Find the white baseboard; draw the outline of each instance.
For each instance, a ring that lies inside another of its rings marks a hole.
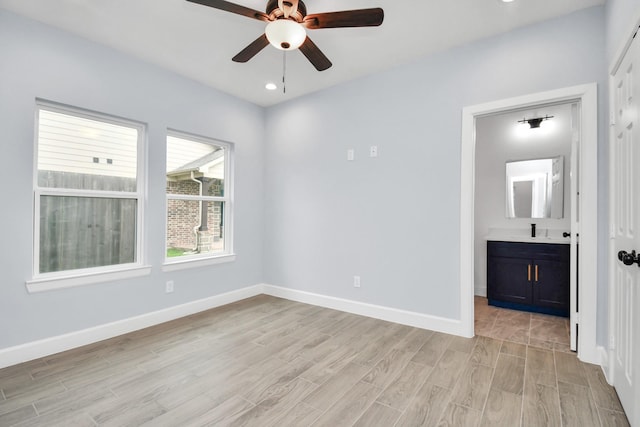
[[[290,300],[342,311],[415,327],[464,337],[462,321],[451,319],[334,297],[265,284],[258,284],[252,286],[133,317],[86,329],[6,348],[0,350],[0,368],[10,366],[104,340],[190,315],[261,294],[265,294]]]
[[[612,381],[610,368],[609,361],[609,354],[607,349],[602,346],[598,346],[597,351],[599,355],[599,363],[605,376],[605,378],[610,385],[612,385]]]
[[[487,288],[485,287],[481,287],[483,288],[474,288],[474,295],[477,296],[487,297]]]
[[[263,284],[263,292],[268,295],[346,312],[406,325],[455,335],[464,336],[462,321],[392,308],[307,292],[293,289]]]
[[[259,284],[225,293],[133,317],[86,329],[44,339],[3,349],[0,349],[0,368],[9,366],[68,350],[107,339],[207,310],[258,295],[263,293],[263,286]]]

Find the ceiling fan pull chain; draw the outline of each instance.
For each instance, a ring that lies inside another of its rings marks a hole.
[[[283,88],[283,93],[286,94],[286,78],[285,80],[286,73],[286,50],[284,50],[283,53],[283,74],[282,78]]]

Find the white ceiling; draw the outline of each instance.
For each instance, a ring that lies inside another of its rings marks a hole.
[[[308,14],[382,6],[385,12],[385,22],[379,27],[309,30],[310,37],[333,63],[333,68],[318,73],[300,52],[294,51],[287,54],[287,91],[284,95],[281,89],[271,92],[264,90],[264,84],[270,81],[281,84],[283,65],[283,52],[269,46],[246,64],[233,63],[231,58],[265,31],[263,22],[181,0],[0,0],[0,7],[104,44],[261,106],[268,106],[362,76],[384,70],[435,52],[592,6],[604,4],[605,0],[515,0],[512,4],[496,0],[306,0]],[[267,0],[235,0],[239,4],[263,11]]]

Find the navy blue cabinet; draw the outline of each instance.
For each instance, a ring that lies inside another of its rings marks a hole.
[[[565,244],[552,244],[488,241],[487,246],[487,293],[489,304],[496,306],[569,317],[569,282],[570,278],[569,245]]]

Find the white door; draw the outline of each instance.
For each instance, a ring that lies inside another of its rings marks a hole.
[[[612,201],[613,247],[615,259],[612,266],[613,291],[611,296],[613,304],[614,338],[612,343],[613,351],[613,382],[630,422],[634,426],[640,426],[640,266],[636,252],[640,251],[640,124],[638,108],[640,107],[640,39],[636,36],[631,45],[614,77],[614,131],[612,140],[613,170],[614,175]]]

